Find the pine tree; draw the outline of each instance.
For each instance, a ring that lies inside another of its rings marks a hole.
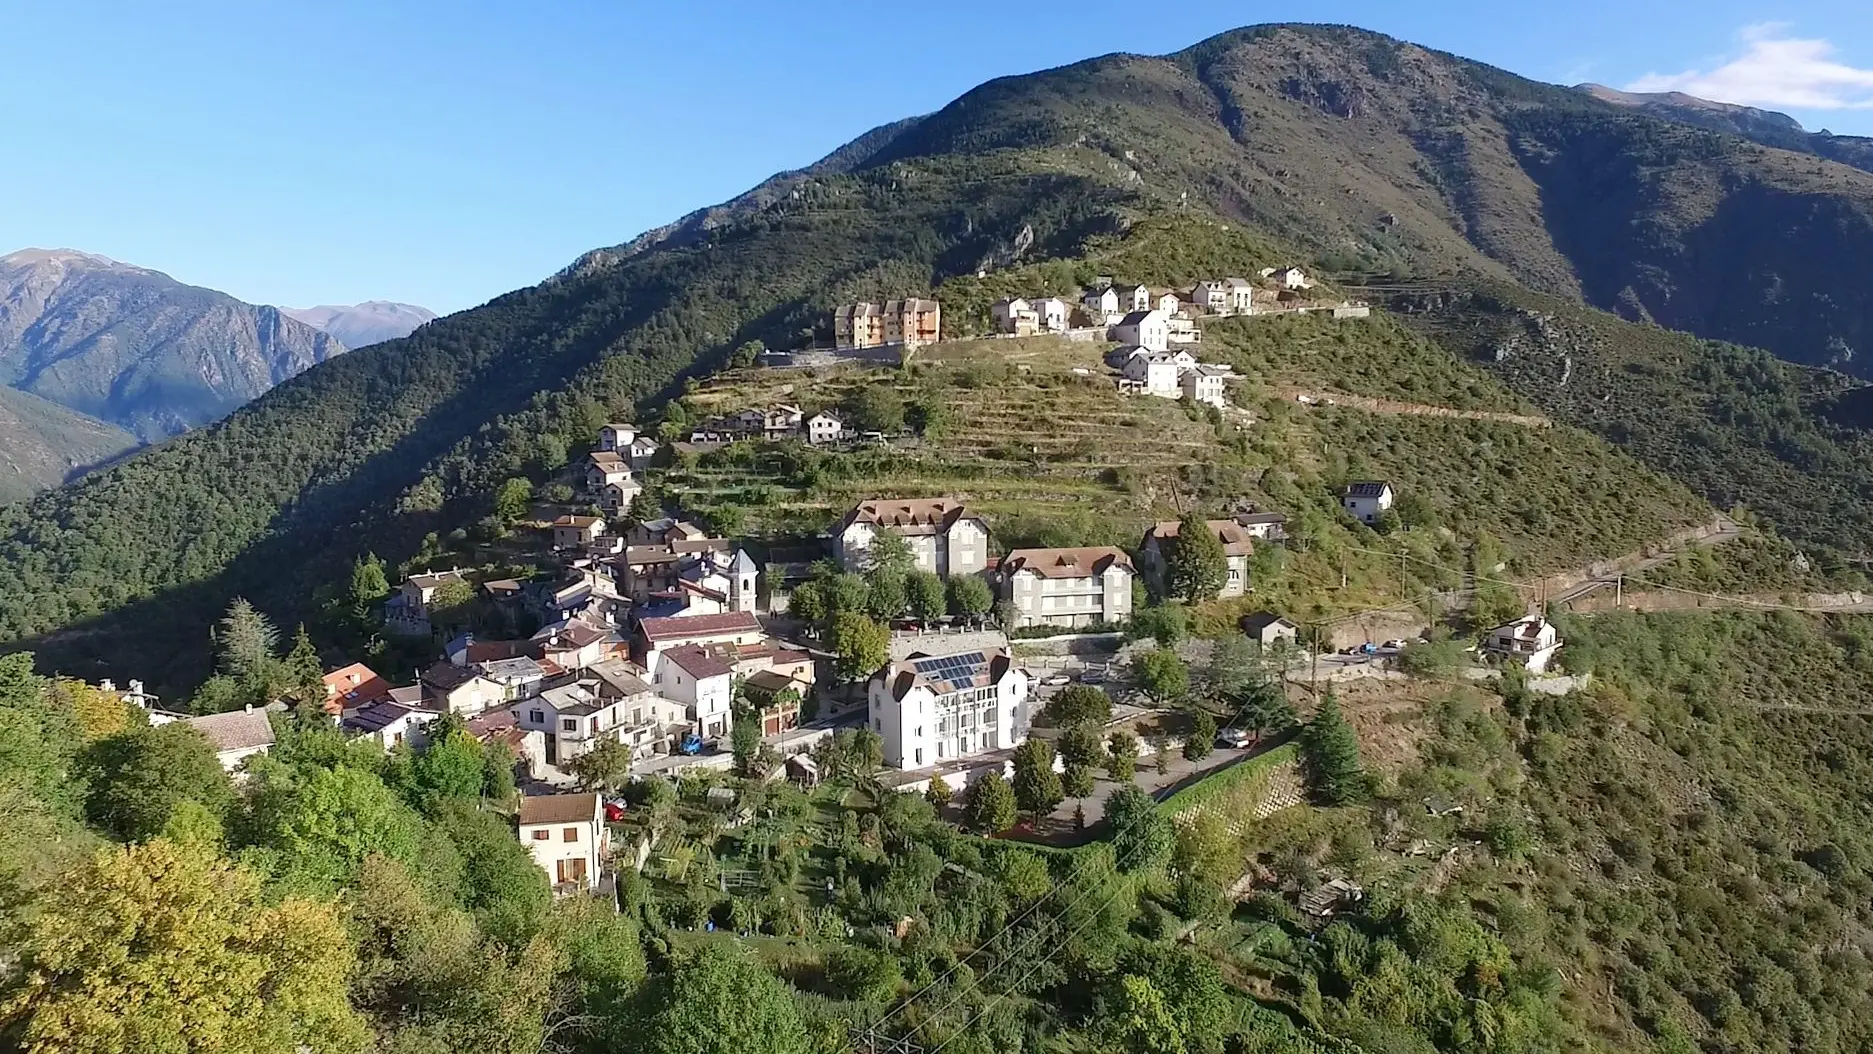
[[[1106,764],[1109,777],[1116,783],[1131,783],[1135,778],[1138,749],[1136,736],[1127,731],[1119,730],[1112,732],[1109,738]]]
[[[292,646],[283,663],[284,679],[289,693],[296,703],[295,714],[302,722],[315,723],[326,719],[325,708],[327,693],[323,678],[323,666],[317,651],[310,640],[303,622],[297,628]]]
[[[1301,736],[1301,752],[1309,788],[1318,799],[1327,804],[1342,805],[1362,800],[1368,794],[1368,783],[1362,768],[1356,736],[1346,720],[1336,699],[1330,694],[1322,702]]]
[[[1210,530],[1206,521],[1200,516],[1188,515],[1180,521],[1176,544],[1168,556],[1169,587],[1172,594],[1193,603],[1212,599],[1220,593],[1227,581],[1227,557],[1221,540]]]
[[[375,553],[368,553],[353,563],[349,594],[353,618],[363,627],[372,621],[373,609],[391,593],[384,566]]]
[[[236,597],[218,626],[216,637],[219,646],[221,669],[237,683],[245,701],[264,704],[276,678],[278,631],[266,617],[243,598]]]

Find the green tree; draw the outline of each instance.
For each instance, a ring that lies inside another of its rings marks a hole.
[[[765,349],[763,342],[756,340],[750,340],[739,345],[730,356],[729,361],[730,368],[748,368],[754,366]]]
[[[1135,608],[1136,613],[1127,631],[1127,637],[1134,640],[1153,639],[1160,648],[1173,649],[1188,636],[1188,610],[1184,605],[1173,602],[1144,608]]]
[[[920,569],[913,569],[904,578],[905,591],[908,596],[909,609],[913,617],[926,624],[936,621],[945,614],[946,606],[945,588],[942,579],[934,573]]]
[[[940,810],[948,806],[952,800],[953,792],[949,785],[940,774],[933,774],[926,789],[925,796],[933,807]]]
[[[1187,666],[1174,650],[1157,648],[1142,655],[1133,662],[1134,680],[1138,688],[1143,691],[1159,706],[1182,697],[1188,692],[1189,682]]]
[[[502,482],[495,492],[494,501],[494,513],[505,529],[510,529],[528,514],[533,494],[532,482],[524,477],[510,477]]]
[[[464,580],[457,578],[450,578],[437,587],[427,606],[430,621],[437,626],[459,626],[471,621],[476,598],[474,588]]]
[[[352,618],[361,627],[367,627],[372,623],[376,607],[388,597],[391,591],[383,563],[374,553],[368,553],[354,561],[348,594]]]
[[[1045,715],[1055,726],[1064,728],[1079,724],[1103,725],[1111,720],[1111,703],[1109,695],[1100,687],[1076,684],[1067,686],[1049,699],[1044,708]]]
[[[640,524],[659,519],[662,515],[662,509],[658,500],[649,488],[644,488],[634,495],[628,507],[627,514],[630,521]]]
[[[260,844],[278,852],[282,871],[317,888],[337,887],[353,880],[365,858],[375,854],[409,864],[417,858],[419,844],[418,818],[373,774],[347,765],[335,769],[313,768],[282,793],[262,787],[261,800],[277,799],[256,817]]]
[[[562,769],[574,778],[580,790],[610,792],[620,789],[628,780],[632,758],[632,747],[618,740],[605,737],[595,742],[589,750],[568,761],[562,762]]]
[[[20,1048],[28,1054],[118,1054],[125,1051],[219,1051],[228,1054],[265,1054],[294,1050],[325,1054],[364,1050],[371,1034],[347,1002],[347,986],[354,964],[352,942],[332,905],[292,898],[269,904],[256,875],[219,859],[212,846],[159,841],[108,849],[64,879],[58,896],[46,898],[19,953],[19,987],[0,1001],[0,1021],[15,1021]]]
[[[863,576],[850,573],[839,573],[826,580],[825,588],[829,618],[848,612],[864,612],[868,609],[869,584]]]
[[[1118,783],[1131,783],[1135,778],[1138,747],[1136,735],[1123,729],[1112,731],[1108,739],[1105,763],[1110,779]]]
[[[992,771],[979,777],[969,786],[965,796],[967,817],[972,826],[985,833],[997,833],[1011,827],[1016,820],[1018,807],[1014,791],[1006,780],[998,773]]]
[[[892,998],[904,981],[896,957],[874,949],[852,945],[839,945],[828,955],[825,967],[825,979],[828,990],[842,998],[860,1001],[883,1002]]]
[[[1233,700],[1237,707],[1238,719],[1242,726],[1251,730],[1258,740],[1265,734],[1282,732],[1298,723],[1298,718],[1281,685],[1274,680],[1261,680],[1246,687]]]
[[[867,573],[883,572],[901,575],[907,574],[917,567],[916,556],[909,542],[902,536],[890,531],[884,531],[875,535],[865,553],[865,569]]]
[[[847,408],[853,425],[861,431],[875,431],[890,435],[902,432],[905,426],[905,402],[895,389],[887,384],[872,384],[860,389],[851,400]]]
[[[861,776],[871,774],[884,765],[883,737],[869,728],[861,727],[851,731],[844,753],[848,764],[853,774]]]
[[[1344,805],[1363,800],[1368,792],[1368,783],[1362,767],[1356,736],[1343,714],[1336,698],[1330,694],[1324,698],[1301,735],[1300,750],[1309,789],[1322,802],[1333,805]]]
[[[486,781],[485,759],[481,743],[465,730],[459,717],[450,713],[437,721],[426,744],[418,753],[411,767],[412,778],[420,801],[431,802],[451,799],[473,801],[479,799]]]
[[[1181,1023],[1171,1009],[1163,992],[1147,978],[1129,974],[1120,977],[1115,998],[1111,1001],[1107,1030],[1114,1050],[1132,1054],[1187,1054],[1186,1037]]]
[[[939,439],[946,433],[950,420],[949,406],[942,398],[932,393],[925,393],[912,401],[906,409],[906,423],[926,439]]]
[[[949,607],[952,614],[962,617],[978,619],[988,614],[994,606],[994,596],[987,583],[977,576],[969,575],[955,575],[948,580],[948,593]]]
[[[869,676],[884,666],[889,660],[889,631],[859,611],[844,611],[835,617],[828,645],[836,656],[835,667],[839,677],[847,681],[855,681]]]
[[[1187,515],[1180,522],[1176,543],[1171,549],[1166,560],[1169,588],[1172,594],[1192,603],[1210,600],[1219,594],[1227,581],[1227,558],[1222,541],[1199,515]]]
[[[1232,634],[1214,642],[1209,660],[1204,666],[1201,682],[1202,691],[1209,696],[1218,698],[1235,695],[1260,676],[1261,664],[1256,645],[1243,635]]]
[[[877,568],[866,574],[867,589],[866,611],[876,621],[887,624],[904,613],[908,600],[905,576],[900,572],[886,568]]]
[[[1054,886],[1047,862],[1036,853],[1026,850],[1012,850],[999,855],[996,873],[1003,888],[1016,903],[1025,906],[1031,905],[1049,894]]]
[[[555,433],[547,432],[540,435],[537,440],[536,449],[537,462],[542,473],[550,475],[566,465],[569,456],[568,445],[563,437]]]
[[[278,643],[278,632],[269,619],[244,598],[235,597],[219,624],[216,636],[219,649],[221,670],[246,687],[266,684],[271,677]]]
[[[822,625],[829,618],[830,610],[825,584],[817,581],[808,581],[795,588],[788,599],[787,612],[790,616],[815,627]]]
[[[737,945],[716,942],[703,945],[693,956],[679,960],[651,985],[644,1004],[650,1008],[635,1048],[649,1054],[807,1054],[811,1050],[806,1026],[792,995],[778,979]]]
[[[1192,726],[1183,748],[1183,756],[1188,760],[1194,762],[1201,761],[1213,752],[1217,731],[1216,721],[1209,711],[1198,708],[1192,716]]]
[[[1131,873],[1155,871],[1167,863],[1174,848],[1174,833],[1170,820],[1159,811],[1158,804],[1149,793],[1133,784],[1124,784],[1109,794],[1105,804],[1105,815],[1112,833],[1112,844],[1117,867],[1120,871]]]
[[[1092,794],[1096,786],[1095,770],[1089,765],[1082,765],[1067,763],[1060,776],[1063,795],[1074,798],[1084,798]]]
[[[295,714],[302,723],[329,722],[325,709],[328,694],[324,680],[323,665],[303,623],[297,627],[292,645],[283,663],[283,677],[289,697],[296,701]]]
[[[93,750],[100,771],[92,787],[87,808],[92,820],[122,840],[145,841],[160,834],[181,802],[197,802],[218,819],[226,813],[234,798],[233,788],[211,744],[197,729],[181,721],[138,729],[126,735],[99,743]]]
[[[1032,736],[1014,750],[1012,787],[1018,808],[1030,814],[1036,821],[1053,810],[1064,797],[1059,775],[1052,769],[1056,754],[1049,740]]]
[[[736,772],[743,777],[752,776],[756,757],[761,745],[761,728],[759,716],[753,712],[745,711],[736,716],[731,728],[731,749]]]
[[[1080,721],[1065,728],[1060,737],[1059,749],[1064,765],[1090,768],[1103,764],[1106,750],[1098,726],[1089,721]]]

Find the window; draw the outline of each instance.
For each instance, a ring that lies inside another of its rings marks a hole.
[[[921,767],[923,763],[923,750],[921,747],[914,750],[914,764]]]
[[[577,827],[565,827],[562,832],[562,841],[569,843],[575,843],[579,841],[579,831]]]
[[[543,711],[539,709],[531,709],[529,712],[529,722],[535,724],[545,724]]]
[[[550,839],[550,832],[543,829],[532,831],[531,838],[535,841],[545,841]]]
[[[562,730],[566,732],[577,732],[579,727],[577,720],[572,718],[567,718],[562,720]]]

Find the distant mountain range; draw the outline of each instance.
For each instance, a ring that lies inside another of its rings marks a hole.
[[[311,326],[338,340],[348,348],[359,348],[408,335],[420,326],[436,318],[436,313],[420,306],[384,301],[367,301],[356,305],[344,306],[324,305],[301,309],[281,308],[285,315]]]
[[[250,305],[218,291],[183,284],[159,272],[72,250],[29,249],[0,257],[0,383],[41,397],[154,441],[215,421],[280,382],[346,351],[343,342],[270,306]]]
[[[1655,117],[1741,136],[1777,148],[1817,155],[1864,170],[1873,171],[1873,138],[1835,135],[1828,131],[1808,132],[1795,118],[1783,113],[1738,104],[1718,102],[1678,92],[1644,93],[1625,92],[1598,84],[1577,84],[1576,90],[1601,101]]]

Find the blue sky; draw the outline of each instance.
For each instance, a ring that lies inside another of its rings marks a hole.
[[[1115,51],[1166,53],[1233,26],[1274,17],[1273,7],[1230,4],[1143,5],[1095,0],[1021,11],[982,0],[902,7],[832,2],[688,4],[562,0],[541,4],[419,0],[113,3],[0,0],[0,114],[8,145],[0,170],[0,247],[71,247],[108,255],[256,301],[294,305],[394,298],[453,312],[546,276],[589,247],[614,244],[694,208],[730,197],[777,170],[807,163],[875,124],[936,108],[981,81]],[[1294,9],[1310,20],[1354,23],[1546,80],[1679,89],[1787,110],[1811,127],[1873,136],[1873,12],[1862,2],[1819,0],[1767,16],[1760,4],[1588,0],[1523,8],[1458,0],[1438,5],[1320,1]]]

